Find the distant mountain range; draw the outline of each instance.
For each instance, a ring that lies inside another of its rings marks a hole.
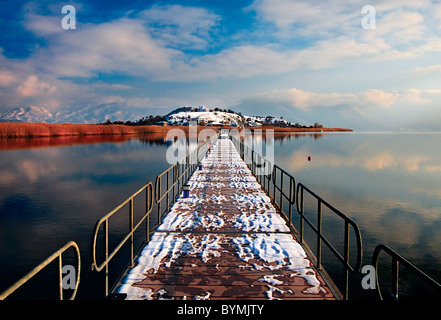
[[[32,106],[26,107],[19,107],[11,110],[0,112],[0,122],[28,122],[63,123],[89,123],[94,124],[107,122],[107,120],[114,121],[132,121],[135,119],[139,119],[145,115],[142,109],[134,108],[128,109],[123,107],[117,103],[110,103],[92,107],[88,107],[72,111],[67,111],[51,112],[43,107]]]
[[[3,112],[0,113],[0,121],[19,122],[52,122],[60,116],[59,112],[55,114],[41,107],[31,106],[26,108],[22,107]]]

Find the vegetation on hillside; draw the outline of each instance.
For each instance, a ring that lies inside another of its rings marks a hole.
[[[197,117],[193,117],[189,116],[181,122],[177,121],[171,121],[171,118],[175,115],[181,113],[194,113],[201,114],[212,113],[221,117],[222,113],[233,115],[237,115],[240,120],[236,125],[241,127],[264,126],[270,126],[292,128],[323,128],[323,125],[316,123],[313,125],[308,126],[297,123],[293,123],[282,118],[284,117],[277,118],[273,116],[243,116],[240,112],[236,112],[230,109],[224,109],[216,107],[212,110],[202,107],[197,108],[193,107],[182,107],[176,109],[164,116],[155,115],[157,116],[150,115],[134,121],[113,121],[108,120],[104,124],[108,125],[113,124],[132,126],[161,125],[165,123],[168,125],[188,125],[188,121],[198,121]],[[210,123],[205,123],[201,125],[210,125]],[[227,126],[230,123],[226,123]]]

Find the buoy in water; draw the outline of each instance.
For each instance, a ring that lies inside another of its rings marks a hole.
[[[308,161],[311,161],[311,156],[308,156]]]

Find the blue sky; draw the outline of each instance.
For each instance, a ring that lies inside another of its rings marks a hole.
[[[3,2],[0,16],[0,110],[23,106],[40,106],[52,111],[68,110],[114,102],[125,108],[137,108],[146,114],[164,114],[181,105],[230,108],[251,115],[272,115],[306,124],[318,122],[328,126],[338,126],[359,129],[394,129],[441,130],[441,2],[428,0],[348,1],[293,0],[205,1],[36,1],[12,1]],[[69,3],[76,8],[76,30],[65,30],[60,23],[65,15],[60,10]],[[362,28],[362,9],[366,4],[375,7],[376,29]]]

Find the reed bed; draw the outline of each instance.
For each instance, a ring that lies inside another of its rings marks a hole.
[[[107,135],[141,134],[152,133],[166,133],[172,129],[179,129],[187,133],[189,132],[189,126],[160,126],[154,125],[138,126],[134,126],[118,124],[107,125],[101,124],[75,124],[67,123],[59,124],[37,123],[26,123],[0,122],[0,137],[12,138],[21,137],[42,137],[65,136]],[[260,130],[265,131],[269,129],[279,133],[312,132],[351,131],[350,129],[338,128],[287,128],[268,126],[263,127],[249,128],[251,131]],[[205,129],[217,130],[218,128],[212,127],[198,126],[197,129],[198,132]],[[237,128],[228,128],[232,130]]]
[[[3,123],[0,123],[0,137],[39,137],[62,136],[74,136],[97,135],[112,135],[133,134],[142,133],[143,129],[140,127],[134,127],[122,125],[77,124],[69,124],[71,123],[61,124],[35,123],[14,123],[7,122]]]

